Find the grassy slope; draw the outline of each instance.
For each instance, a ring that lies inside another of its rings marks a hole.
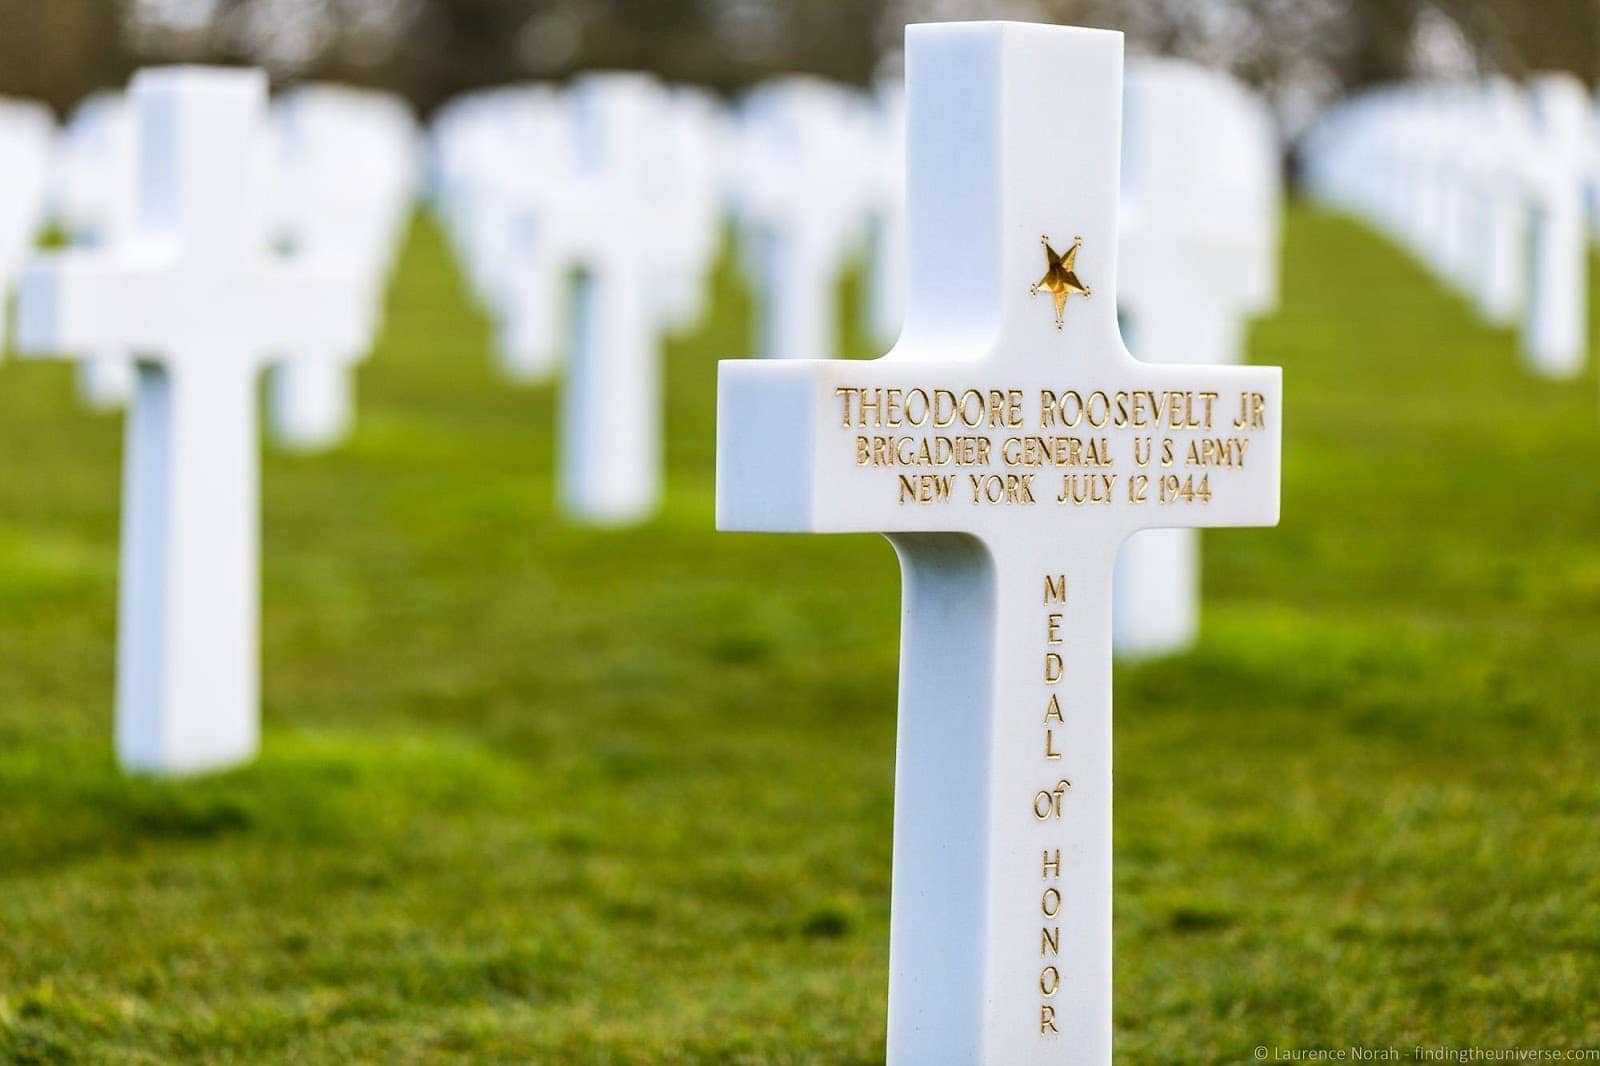
[[[544,1062],[874,1062],[882,1058],[897,602],[893,554],[879,539],[718,537],[710,533],[714,357],[748,349],[748,308],[724,280],[714,325],[670,352],[671,499],[659,521],[636,532],[567,529],[551,511],[552,396],[498,385],[437,233],[424,225],[401,266],[388,338],[362,377],[360,433],[347,449],[315,460],[268,456],[265,479],[265,757],[250,770],[180,786],[122,779],[109,756],[118,428],[77,410],[65,366],[8,363],[0,376],[0,1059],[407,1061],[457,1056]],[[1511,337],[1485,330],[1388,248],[1350,224],[1300,211],[1289,220],[1283,311],[1255,331],[1254,351],[1289,368],[1284,527],[1208,535],[1206,641],[1193,655],[1118,671],[1118,1043],[1123,1062],[1241,1062],[1254,1044],[1600,1043],[1600,779],[1600,437],[1594,383],[1542,384],[1518,370]]]

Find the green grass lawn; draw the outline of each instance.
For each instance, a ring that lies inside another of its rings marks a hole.
[[[711,325],[669,349],[670,502],[648,528],[603,533],[569,528],[552,510],[552,394],[496,382],[483,318],[470,308],[437,230],[424,221],[397,273],[387,338],[362,375],[359,433],[334,455],[266,458],[264,494],[264,754],[245,771],[177,785],[122,778],[110,752],[120,425],[78,409],[66,365],[10,362],[0,366],[0,1060],[418,1062],[459,1058],[544,1063],[873,1063],[883,1059],[898,598],[895,557],[881,539],[713,535],[714,359],[751,348],[747,299],[723,276]],[[1512,336],[1486,329],[1393,249],[1352,224],[1297,208],[1288,221],[1282,310],[1252,333],[1254,359],[1287,368],[1283,527],[1207,534],[1205,639],[1192,655],[1119,669],[1117,700],[1117,1042],[1123,1063],[1248,1062],[1253,1046],[1600,1045],[1600,406],[1595,381],[1543,383],[1520,369]]]

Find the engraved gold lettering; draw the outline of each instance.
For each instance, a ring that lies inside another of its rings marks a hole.
[[[1054,966],[1047,966],[1041,972],[1039,986],[1042,994],[1048,997],[1053,996],[1059,988],[1060,982],[1059,970]]]
[[[1193,502],[1208,503],[1211,498],[1211,491],[1209,487],[1209,475],[1202,475],[1198,482],[1192,474],[1185,477],[1175,474],[1164,475],[1161,481],[1158,502],[1162,504],[1170,504],[1178,502],[1195,503]]]
[[[1041,1005],[1040,1030],[1041,1036],[1047,1033],[1059,1035],[1059,1031],[1054,1023],[1055,1011],[1051,1005]]]
[[[1070,782],[1062,778],[1053,789],[1038,791],[1034,799],[1033,810],[1036,820],[1045,821],[1054,818],[1058,819],[1062,817],[1064,797],[1071,788]]]
[[[1053,604],[1065,604],[1067,600],[1067,579],[1065,574],[1051,576],[1047,575],[1045,579],[1044,601],[1046,605]]]
[[[861,421],[860,425],[864,426],[869,425],[882,426],[882,408],[880,396],[883,390],[879,389],[870,390],[873,399],[868,400],[867,395],[869,390],[859,389],[858,394]]]
[[[836,394],[842,398],[842,409],[843,413],[842,424],[843,428],[850,428],[852,424],[851,415],[851,399],[860,392],[860,388],[850,387],[840,387],[835,390]]]
[[[1234,429],[1259,429],[1265,427],[1265,419],[1264,415],[1266,402],[1264,395],[1256,392],[1241,393],[1240,413],[1233,423]]]
[[[1063,436],[1006,437],[1001,446],[1001,457],[1004,464],[1010,466],[1045,467],[1111,466],[1113,462],[1109,453],[1109,443],[1106,438],[1086,438]]]
[[[907,392],[905,403],[906,418],[911,425],[918,426],[926,425],[931,411],[931,405],[929,396],[926,390],[921,388],[913,388]],[[914,413],[914,404],[920,401],[921,406],[921,414]]]
[[[953,486],[955,475],[899,475],[900,488],[899,501],[902,505],[908,502],[919,504],[930,504],[948,502]]]
[[[1019,428],[1025,423],[1022,409],[1022,391],[1014,389],[1008,390],[992,389],[988,393],[987,400],[988,424],[990,428]]]
[[[1245,456],[1250,442],[1248,438],[1211,438],[1207,437],[1190,443],[1187,455],[1187,465],[1196,466],[1217,466],[1231,468],[1243,468]]]
[[[984,401],[982,394],[974,389],[968,389],[963,391],[958,402],[959,415],[964,425],[975,428],[982,424]]]
[[[1111,420],[1111,406],[1110,399],[1104,391],[1096,390],[1090,393],[1084,408],[1084,414],[1088,421],[1089,425],[1095,428],[1105,428]],[[1098,416],[1096,412],[1097,402],[1099,409]]]
[[[1052,693],[1049,699],[1044,717],[1047,724],[1053,721],[1064,725],[1064,720],[1061,708],[1059,704],[1057,694]]]
[[[1030,505],[1035,503],[1032,482],[1035,475],[1031,474],[1020,475],[1008,474],[1004,475],[968,475],[974,503]]]
[[[1071,504],[1078,506],[1093,504],[1112,504],[1114,497],[1114,486],[1119,476],[1115,474],[1093,474],[1089,475],[1067,474],[1062,476],[1062,486],[1056,500],[1057,504]]]

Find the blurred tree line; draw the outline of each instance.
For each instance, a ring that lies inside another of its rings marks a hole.
[[[1568,69],[1592,84],[1600,79],[1600,0],[0,0],[0,92],[38,98],[64,108],[96,88],[120,84],[137,65],[177,60],[251,62],[269,67],[280,81],[325,78],[393,88],[427,110],[462,90],[519,80],[557,78],[591,67],[644,69],[730,91],[776,72],[807,71],[855,83],[869,82],[909,21],[1000,16],[1124,29],[1132,51],[1183,56],[1222,65],[1263,88],[1286,110],[1308,109],[1329,96],[1368,84],[1415,75]]]

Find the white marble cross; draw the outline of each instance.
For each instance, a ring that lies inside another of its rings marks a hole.
[[[1280,201],[1279,148],[1264,106],[1225,74],[1182,61],[1145,59],[1129,69],[1124,97],[1123,216],[1119,241],[1118,300],[1124,339],[1132,353],[1144,362],[1214,364],[1241,362],[1247,323],[1275,302]],[[1148,656],[1184,650],[1198,637],[1200,616],[1200,537],[1195,528],[1147,529],[1130,538],[1120,554],[1114,588],[1113,643],[1118,656]]]
[[[868,184],[872,213],[869,269],[865,307],[869,336],[889,344],[898,333],[904,317],[906,273],[904,180],[905,166],[905,104],[903,78],[879,83],[873,103],[869,144],[871,150]]]
[[[1534,151],[1530,158],[1534,212],[1530,283],[1523,327],[1523,346],[1535,371],[1555,378],[1581,373],[1587,354],[1588,325],[1587,310],[1588,266],[1587,230],[1584,215],[1584,190],[1594,165],[1587,97],[1581,82],[1568,74],[1546,74],[1535,79],[1529,92],[1534,114]]]
[[[126,435],[118,645],[116,743],[122,765],[137,771],[187,774],[248,760],[258,748],[259,498],[256,380],[264,361],[290,353],[347,351],[360,343],[362,322],[346,283],[269,263],[263,243],[260,151],[266,104],[266,77],[257,71],[178,67],[142,71],[132,81],[139,177],[136,215],[127,239],[100,250],[64,252],[38,260],[24,275],[19,300],[19,343],[32,353],[127,351],[137,360],[137,379]]]
[[[660,501],[662,473],[660,348],[662,332],[697,315],[701,295],[695,291],[715,249],[716,221],[702,186],[685,186],[710,176],[715,159],[686,159],[697,150],[719,157],[720,122],[694,94],[674,94],[647,74],[603,73],[582,76],[560,97],[525,90],[477,95],[452,106],[436,124],[434,139],[442,180],[440,197],[469,267],[474,287],[500,323],[499,360],[508,377],[537,382],[558,368],[563,344],[567,348],[560,400],[558,499],[567,515],[589,525],[619,525],[646,519]]]
[[[475,290],[496,321],[495,353],[502,373],[515,383],[541,383],[554,376],[560,365],[566,316],[563,304],[575,237],[569,201],[582,190],[573,171],[571,117],[565,98],[546,87],[528,86],[515,92],[470,99],[442,120],[436,139],[447,180],[445,205],[457,233]]]
[[[834,356],[838,321],[836,291],[845,261],[865,231],[869,170],[859,147],[867,116],[861,102],[844,88],[818,79],[793,77],[764,84],[751,92],[741,106],[739,148],[732,188],[741,239],[741,259],[757,293],[764,354],[771,359]]]
[[[269,370],[267,411],[270,432],[282,446],[307,453],[331,447],[347,437],[354,420],[355,364],[369,353],[382,322],[385,288],[409,214],[416,183],[416,132],[414,120],[404,102],[382,93],[333,85],[303,86],[278,99],[272,111],[279,149],[272,196],[280,211],[273,228],[293,259],[349,278],[367,322],[362,346],[356,350],[288,360]]]
[[[888,533],[902,561],[904,588],[891,919],[888,1061],[892,1064],[1105,1064],[1111,1061],[1111,577],[1119,544],[1141,527],[1274,524],[1278,516],[1281,377],[1277,368],[1140,364],[1122,346],[1115,312],[1122,36],[1110,32],[1007,23],[913,25],[907,32],[909,312],[899,345],[879,361],[724,361],[719,378],[717,521],[722,530]]]
[[[103,92],[90,97],[75,109],[66,128],[57,165],[57,216],[73,245],[92,248],[113,246],[127,239],[134,219],[136,184],[133,119],[122,92]],[[134,365],[124,351],[110,351],[83,358],[77,367],[80,399],[93,411],[110,411],[122,408],[134,389]]]
[[[1526,276],[1527,217],[1523,171],[1527,157],[1527,109],[1519,87],[1508,79],[1497,75],[1481,85],[1478,105],[1479,119],[1466,146],[1475,173],[1481,216],[1477,238],[1480,253],[1473,257],[1480,275],[1473,281],[1479,310],[1493,325],[1508,326],[1515,323],[1523,305]]]
[[[12,287],[19,269],[32,253],[44,221],[55,127],[50,112],[43,105],[0,98],[0,356],[6,351],[8,311]]]
[[[661,296],[663,322],[673,331],[684,332],[700,322],[708,308],[711,275],[722,240],[722,174],[725,169],[728,131],[721,101],[705,89],[678,86],[670,89],[662,102],[660,124],[663,164],[656,180],[664,187],[654,201],[654,210],[661,214],[657,249],[662,259]]]

